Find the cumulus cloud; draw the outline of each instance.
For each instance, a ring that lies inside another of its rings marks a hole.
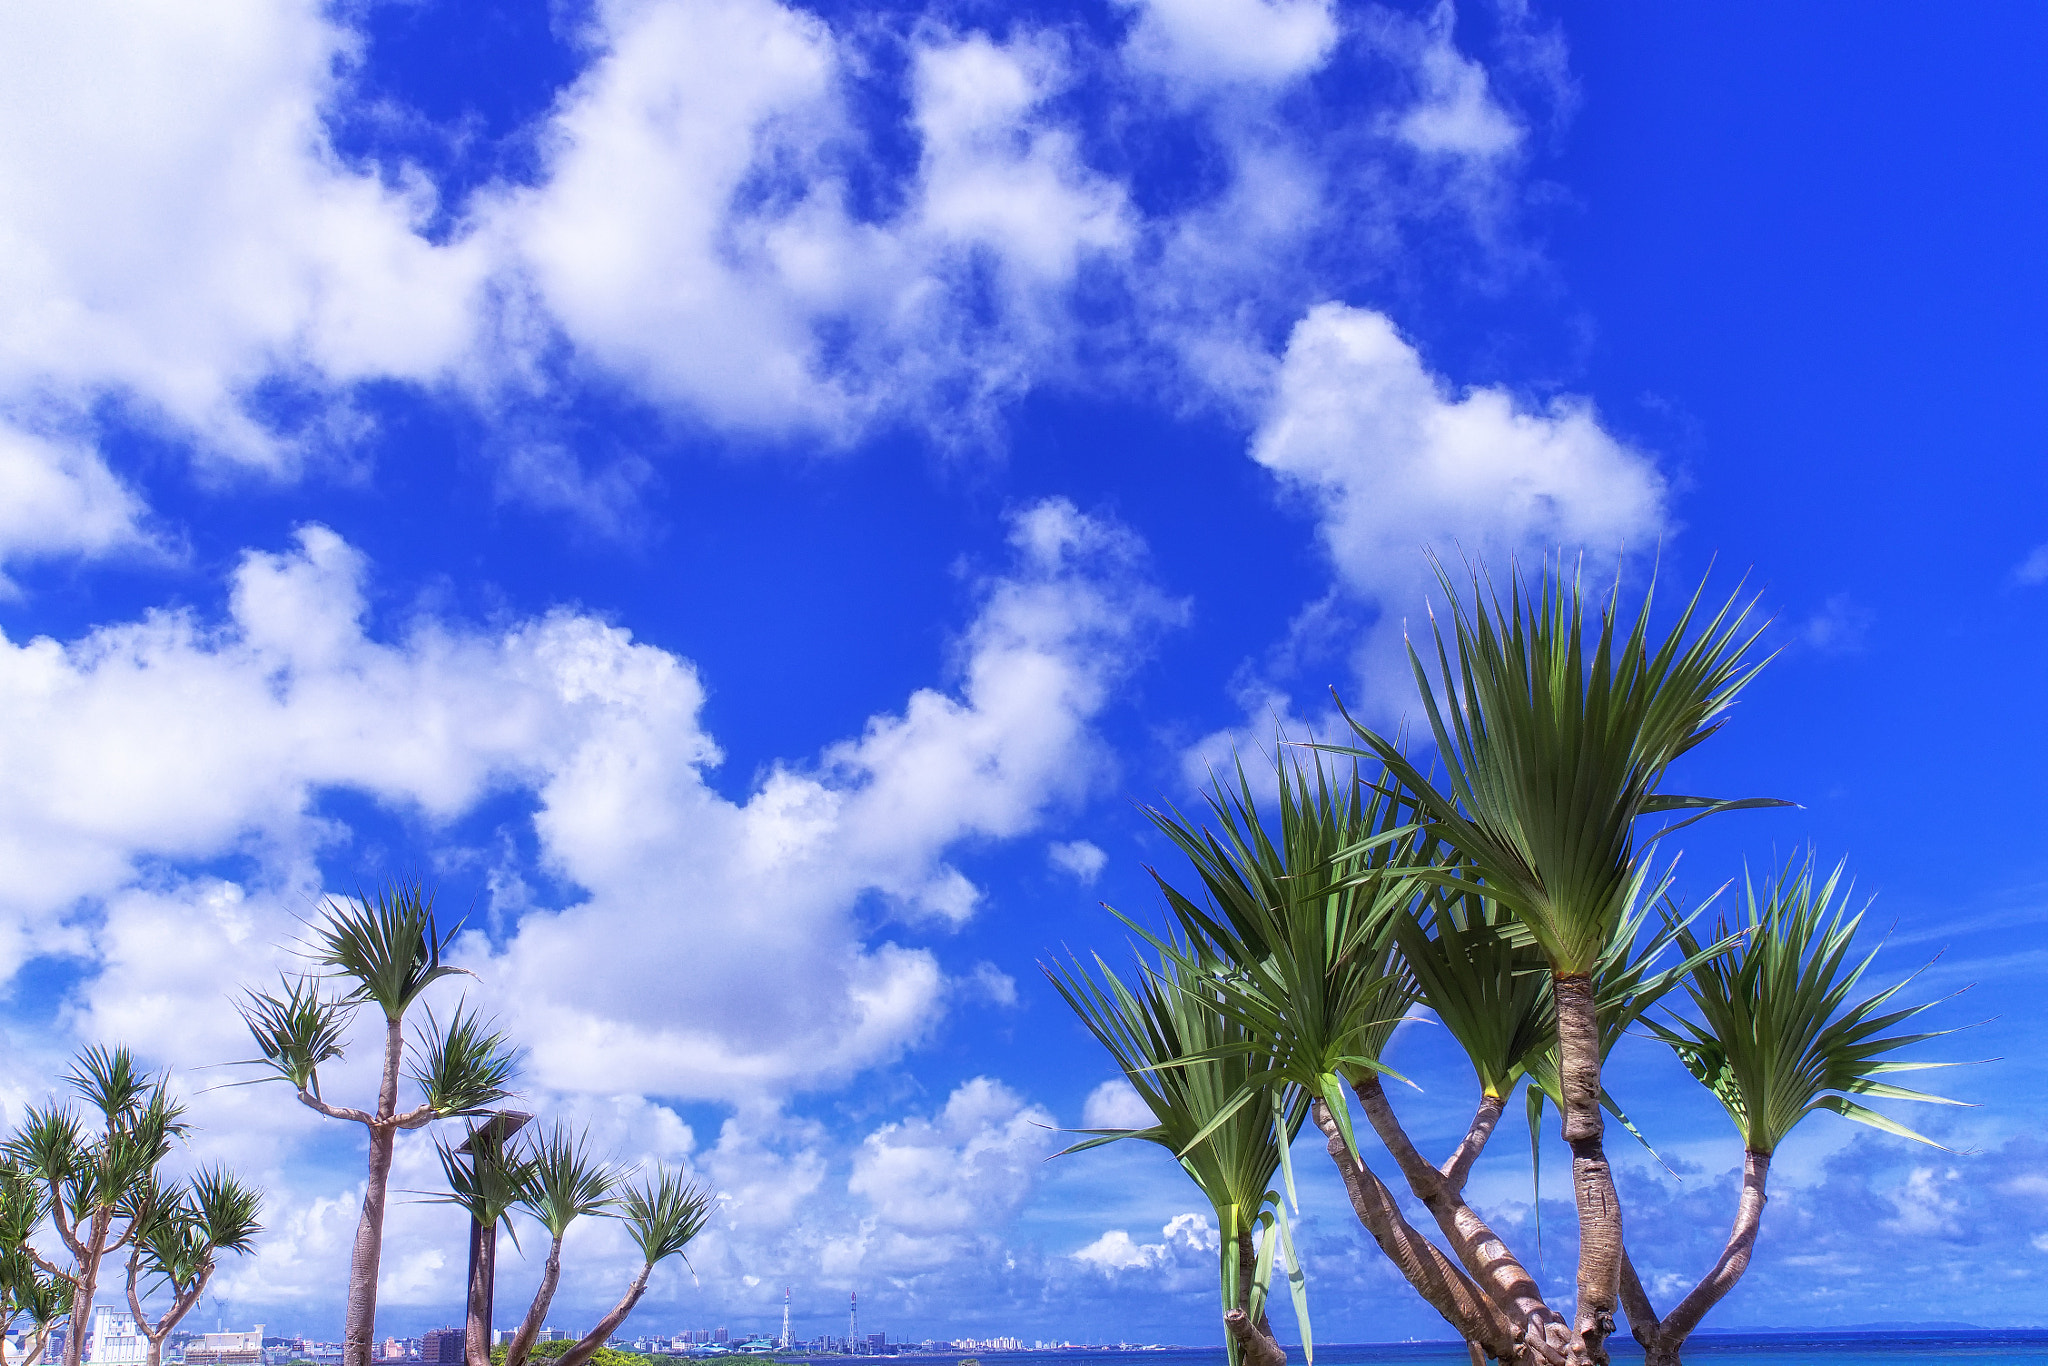
[[[418,229],[434,197],[418,180],[393,185],[336,157],[322,116],[356,54],[356,37],[316,3],[212,5],[10,7],[0,19],[0,240],[8,244],[0,278],[0,401],[18,403],[29,394],[84,410],[109,393],[199,439],[204,457],[287,467],[303,446],[263,418],[254,391],[271,378],[432,377],[467,345],[484,264],[473,244],[434,245]]]
[[[1318,68],[1327,57],[1339,34],[1330,0],[1127,0],[1140,14],[1127,39],[1125,52],[1133,65],[1196,87],[1232,82],[1283,83]]]
[[[89,443],[52,439],[0,422],[0,568],[26,560],[64,554],[92,555],[146,544],[141,500],[117,478]]]
[[[1156,1274],[1161,1271],[1213,1270],[1220,1237],[1206,1215],[1191,1212],[1177,1215],[1162,1228],[1162,1240],[1157,1243],[1137,1243],[1125,1229],[1112,1229],[1072,1254],[1074,1258],[1105,1274],[1136,1272]]]
[[[1157,1121],[1128,1080],[1119,1077],[1101,1083],[1088,1094],[1084,1103],[1082,1127],[1093,1129],[1122,1128],[1149,1128]]]
[[[437,824],[457,819],[489,791],[529,791],[542,860],[581,897],[559,909],[510,907],[517,923],[495,944],[473,934],[465,950],[533,1043],[536,1080],[564,1091],[644,1090],[727,1099],[793,1083],[833,1082],[920,1039],[941,1013],[947,975],[931,950],[865,937],[852,911],[871,896],[897,921],[953,925],[976,913],[981,891],[945,858],[959,840],[1021,836],[1108,773],[1091,725],[1154,629],[1178,612],[1143,577],[1140,545],[1126,532],[1057,500],[1023,509],[1013,521],[1013,563],[981,585],[979,614],[959,639],[955,683],[925,690],[810,763],[776,766],[744,802],[723,798],[705,781],[720,752],[699,721],[705,690],[690,663],[590,617],[560,611],[492,633],[424,617],[390,642],[366,629],[363,557],[326,528],[306,527],[290,552],[249,554],[236,573],[225,623],[164,611],[66,643],[0,641],[0,757],[11,776],[0,817],[0,963],[10,974],[33,952],[73,951],[94,965],[78,1007],[98,1027],[218,1053],[236,1031],[218,1002],[220,963],[240,964],[260,981],[319,887],[310,860],[335,833],[316,812],[322,791],[348,788]],[[154,874],[233,853],[252,858],[261,877],[252,887]],[[754,979],[767,962],[806,988],[764,1002]]]
[[[1052,843],[1048,847],[1048,860],[1054,868],[1071,876],[1085,886],[1093,883],[1107,863],[1107,853],[1087,839]]]
[[[19,9],[0,22],[0,312],[0,413],[47,406],[78,430],[57,449],[0,451],[0,478],[37,478],[59,514],[19,548],[96,554],[127,540],[137,511],[90,451],[98,428],[142,421],[191,446],[203,464],[295,473],[312,456],[354,462],[374,411],[361,386],[386,380],[466,394],[512,431],[593,375],[658,408],[741,438],[852,440],[881,422],[909,419],[949,439],[988,440],[999,407],[1045,381],[1117,377],[1171,370],[1184,399],[1256,406],[1274,370],[1261,338],[1317,292],[1312,248],[1339,232],[1349,255],[1392,250],[1387,224],[1438,209],[1435,189],[1406,187],[1380,161],[1402,147],[1488,161],[1518,134],[1444,20],[1381,22],[1378,45],[1410,74],[1381,93],[1345,151],[1271,114],[1276,91],[1331,62],[1343,40],[1329,0],[1145,0],[1117,52],[1077,51],[1077,38],[1020,22],[996,33],[928,24],[895,36],[770,0],[608,0],[590,10],[576,36],[584,67],[522,136],[537,152],[530,173],[453,190],[396,151],[338,151],[334,126],[357,119],[364,44],[345,9],[293,3]],[[637,465],[586,475],[554,434],[538,430],[500,444],[505,492],[616,527],[648,473]],[[1094,165],[1088,149],[1108,127],[1197,136],[1214,182],[1161,208],[1135,169]],[[1108,290],[1134,310],[1111,327],[1079,304]],[[901,119],[877,126],[872,87],[884,69]],[[1191,124],[1171,92],[1222,91]]]

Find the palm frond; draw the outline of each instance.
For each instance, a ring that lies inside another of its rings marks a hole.
[[[638,1249],[649,1266],[682,1253],[707,1224],[717,1198],[708,1187],[685,1179],[682,1174],[664,1165],[659,1167],[651,1181],[628,1189],[619,1201],[619,1210]]]
[[[431,893],[418,881],[399,881],[362,893],[349,901],[327,900],[321,920],[313,927],[308,958],[354,984],[347,999],[376,1005],[388,1020],[398,1021],[433,981],[467,971],[442,961],[445,950],[462,926],[439,930]]]
[[[1749,1149],[1769,1154],[1808,1115],[1823,1109],[1922,1142],[1931,1141],[1851,1098],[1858,1096],[1959,1104],[1875,1079],[1901,1067],[1886,1055],[1941,1034],[1891,1032],[1935,1003],[1887,1008],[1904,982],[1857,1000],[1851,996],[1875,954],[1852,958],[1853,941],[1863,913],[1850,911],[1844,864],[1820,877],[1811,850],[1761,887],[1745,875],[1744,918],[1738,926],[1716,925],[1721,945],[1702,950],[1688,927],[1675,934],[1687,954],[1705,953],[1687,979],[1687,993],[1700,1018],[1647,1023],[1723,1105]]]
[[[513,1093],[507,1088],[518,1067],[518,1054],[504,1033],[458,1002],[444,1029],[430,1009],[416,1047],[417,1064],[409,1073],[421,1088],[427,1105],[443,1118],[480,1114]]]
[[[556,1238],[562,1237],[569,1224],[578,1217],[610,1213],[620,1201],[616,1192],[623,1176],[616,1167],[595,1157],[589,1149],[587,1132],[574,1133],[558,1122],[531,1150],[532,1175],[520,1205]]]
[[[1469,887],[1475,873],[1489,895],[1520,919],[1560,975],[1590,972],[1624,913],[1638,869],[1637,823],[1645,816],[1682,809],[1699,816],[1736,808],[1787,804],[1766,798],[1732,802],[1660,793],[1669,765],[1718,729],[1738,694],[1762,665],[1743,662],[1757,638],[1739,593],[1702,620],[1703,582],[1663,638],[1653,640],[1650,593],[1630,626],[1621,620],[1620,581],[1590,624],[1582,584],[1547,565],[1531,587],[1511,568],[1507,601],[1477,568],[1464,592],[1439,562],[1435,568],[1451,609],[1450,637],[1432,613],[1436,665],[1433,676],[1411,643],[1409,656],[1446,781],[1439,786],[1394,742],[1346,714],[1361,747],[1328,747],[1382,762],[1431,833],[1455,851],[1466,867],[1429,874],[1451,888]]]
[[[319,1096],[317,1067],[343,1056],[344,1038],[358,1003],[321,997],[314,978],[281,978],[282,994],[247,992],[238,1010],[261,1055],[237,1065],[267,1066],[277,1079],[287,1080],[297,1089]]]

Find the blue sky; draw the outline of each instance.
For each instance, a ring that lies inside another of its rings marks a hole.
[[[1214,1276],[1191,1188],[1151,1149],[1045,1161],[1055,1127],[1120,1113],[1107,1067],[1037,974],[1049,954],[1121,942],[1098,902],[1150,912],[1146,863],[1167,858],[1133,803],[1190,800],[1206,760],[1329,719],[1329,689],[1389,723],[1408,710],[1397,645],[1423,604],[1424,545],[1500,558],[1561,547],[1728,592],[1747,573],[1779,651],[1723,735],[1686,762],[1688,788],[1800,802],[1687,832],[1687,896],[1804,845],[1851,860],[1892,974],[1922,966],[1950,1024],[1991,1020],[1928,1056],[2003,1059],[1944,1077],[1975,1109],[1918,1117],[1950,1153],[1815,1119],[1781,1153],[1759,1261],[1717,1323],[2024,1322],[2048,1239],[2041,1120],[2039,678],[2048,562],[2042,503],[2043,103],[2029,65],[2048,19],[2028,6],[1866,7],[1854,23],[1757,6],[1350,5],[1321,0],[1150,0],[909,10],[737,0],[518,4],[15,6],[0,18],[0,767],[0,940],[10,1120],[83,1039],[126,1040],[185,1078],[204,1126],[193,1154],[241,1163],[273,1192],[266,1244],[219,1281],[220,1315],[330,1335],[359,1192],[360,1146],[265,1088],[204,1091],[245,1048],[227,996],[285,966],[293,923],[325,893],[417,869],[467,921],[472,990],[528,1048],[527,1097],[630,1159],[686,1161],[728,1197],[694,1264],[658,1277],[635,1327],[769,1327],[790,1284],[804,1334],[837,1330],[850,1289],[890,1335],[1211,1339]],[[1705,1267],[1731,1215],[1736,1143],[1706,1094],[1646,1043],[1617,1055],[1618,1089],[1674,1170],[1622,1153],[1631,1243],[1658,1293]],[[1319,1333],[1342,1341],[1432,1333],[1304,1146],[1305,1222]],[[411,1332],[452,1319],[463,1271],[460,1221],[416,1203],[393,1212],[381,1322]],[[1463,1128],[1469,1079],[1424,1024],[1398,1046],[1424,1091],[1399,1102],[1435,1147]],[[579,1232],[555,1319],[585,1321],[631,1274],[616,1228]],[[1529,1224],[1526,1133],[1510,1125],[1477,1185],[1505,1225]],[[1569,1283],[1569,1210],[1545,1197],[1546,1275]],[[431,1150],[413,1142],[398,1184],[431,1183]],[[499,1303],[518,1303],[538,1268],[511,1267]]]

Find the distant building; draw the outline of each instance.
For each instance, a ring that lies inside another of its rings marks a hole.
[[[184,1353],[185,1366],[261,1366],[263,1355],[263,1325],[259,1324],[251,1332],[220,1332],[203,1334],[187,1344]]]
[[[94,1305],[86,1359],[93,1366],[140,1366],[147,1361],[147,1341],[141,1334],[131,1313],[105,1305]]]
[[[430,1331],[423,1336],[420,1354],[421,1366],[461,1366],[464,1361],[464,1329],[444,1326]]]
[[[565,1330],[560,1330],[549,1327],[544,1327],[537,1332],[535,1343],[542,1343],[567,1340],[571,1335]]]

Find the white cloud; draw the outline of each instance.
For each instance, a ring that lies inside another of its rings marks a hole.
[[[1117,1077],[1100,1084],[1091,1091],[1084,1102],[1082,1127],[1090,1129],[1124,1129],[1149,1128],[1158,1121],[1126,1078]]]
[[[1398,136],[1419,152],[1485,160],[1513,151],[1522,142],[1523,128],[1493,99],[1485,67],[1460,52],[1455,45],[1453,6],[1443,2],[1428,21],[1411,25],[1392,22],[1385,31],[1400,34],[1417,86],[1417,100],[1394,120]]]
[[[1405,692],[1405,669],[1384,669],[1402,619],[1421,607],[1429,573],[1422,552],[1429,547],[1455,566],[1461,553],[1499,567],[1509,558],[1583,546],[1605,553],[1647,546],[1663,527],[1665,486],[1651,461],[1604,431],[1590,403],[1566,396],[1533,406],[1501,388],[1481,387],[1455,393],[1424,367],[1421,357],[1383,314],[1333,303],[1314,307],[1292,330],[1269,410],[1252,444],[1253,457],[1309,500],[1341,585],[1382,608],[1384,624],[1360,665],[1389,691]]]
[[[2025,586],[2037,586],[2048,581],[2048,544],[2035,547],[2015,568],[2013,574],[2015,581]]]
[[[483,264],[472,244],[433,245],[416,231],[434,196],[416,182],[398,189],[336,157],[321,117],[355,57],[357,39],[310,0],[275,4],[230,0],[217,4],[10,6],[0,16],[0,310],[0,397],[70,403],[80,411],[109,392],[201,439],[203,454],[282,468],[295,452],[248,409],[250,391],[275,375],[324,383],[369,376],[432,377],[466,346]]]
[[[1177,614],[1142,578],[1140,545],[1124,531],[1053,500],[1024,510],[1013,520],[1013,565],[981,586],[981,611],[959,640],[956,686],[923,690],[808,766],[777,766],[743,803],[721,797],[705,781],[719,749],[699,724],[704,691],[691,664],[591,618],[561,611],[490,634],[424,617],[391,644],[366,633],[362,557],[330,531],[309,526],[288,554],[250,553],[235,575],[228,621],[210,626],[190,613],[159,613],[67,643],[0,641],[0,758],[11,778],[0,798],[0,968],[11,974],[33,952],[85,953],[94,970],[77,1003],[92,1027],[155,1040],[167,1055],[221,1057],[236,1033],[219,964],[262,982],[318,888],[310,857],[337,833],[314,813],[321,791],[346,787],[439,824],[464,815],[485,792],[514,787],[534,793],[541,858],[586,897],[560,910],[529,908],[495,947],[473,934],[464,950],[532,1049],[534,1080],[562,1092],[643,1091],[726,1099],[837,1081],[920,1040],[943,1012],[947,979],[934,952],[865,936],[853,911],[868,896],[898,919],[952,925],[975,913],[982,894],[945,856],[958,841],[1022,836],[1108,773],[1091,725],[1154,628]],[[180,881],[176,869],[237,852],[254,858],[258,882]],[[764,972],[803,988],[762,997]],[[999,999],[999,984],[983,972],[972,990]],[[515,916],[531,894],[506,883]]]
[[[0,422],[0,567],[26,559],[66,554],[90,555],[147,544],[140,522],[144,513],[139,499],[111,472],[95,450],[85,443],[43,437]]]
[[[1162,1228],[1162,1242],[1140,1245],[1124,1229],[1108,1230],[1093,1242],[1074,1252],[1073,1257],[1104,1273],[1151,1272],[1206,1262],[1211,1273],[1220,1238],[1206,1215],[1191,1212],[1177,1215]]]
[[[1048,846],[1048,860],[1054,868],[1068,874],[1085,886],[1093,883],[1107,864],[1107,853],[1087,839],[1053,843]]]
[[[1054,1122],[1048,1111],[1027,1104],[999,1081],[979,1076],[957,1087],[942,1110],[929,1119],[914,1117],[886,1125],[867,1136],[855,1158],[848,1190],[869,1202],[880,1222],[908,1236],[967,1235],[999,1225],[1027,1200],[1043,1159],[1053,1148]]]
[[[1281,84],[1319,68],[1338,39],[1332,0],[1125,0],[1141,12],[1126,42],[1127,59],[1138,69],[1152,71],[1192,86],[1239,82]]]

